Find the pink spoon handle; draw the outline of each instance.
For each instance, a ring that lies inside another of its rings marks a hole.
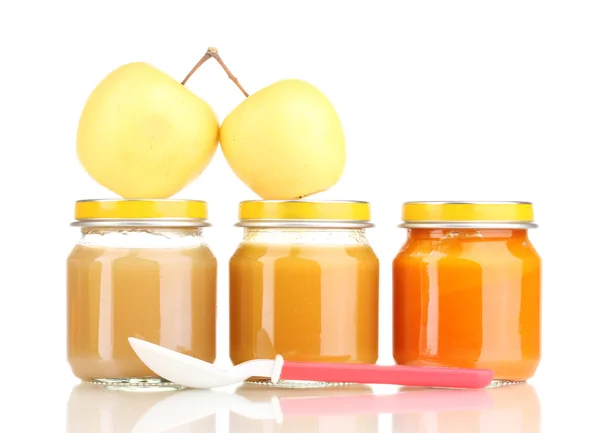
[[[435,367],[387,366],[368,364],[330,363],[316,363],[284,361],[280,377],[283,380],[301,380],[335,382],[345,382],[369,384],[382,384],[427,387],[460,388],[483,388],[491,383],[494,373],[490,370]]]

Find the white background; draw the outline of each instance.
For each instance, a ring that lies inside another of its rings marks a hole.
[[[531,383],[540,397],[543,431],[593,429],[595,369],[598,363],[599,300],[598,265],[598,146],[600,138],[600,4],[596,1],[434,1],[400,2],[372,0],[368,2],[300,1],[59,1],[1,1],[0,6],[0,218],[2,234],[0,238],[0,363],[2,374],[0,431],[66,431],[66,402],[76,382],[67,366],[65,351],[65,259],[77,238],[77,229],[69,228],[76,199],[114,197],[91,179],[79,165],[74,151],[78,116],[89,93],[108,72],[125,63],[144,60],[180,80],[211,45],[218,47],[224,60],[250,93],[283,78],[302,78],[317,86],[332,100],[344,124],[348,149],[347,167],[340,184],[317,198],[369,200],[372,204],[376,225],[369,236],[381,262],[381,363],[391,362],[390,263],[405,237],[397,227],[402,202],[410,200],[533,200],[539,229],[530,235],[543,259],[543,362]],[[211,219],[210,242],[220,264],[219,297],[225,302],[227,293],[226,263],[242,233],[233,227],[239,200],[256,198],[230,171],[219,152],[206,171],[177,197],[208,200]],[[244,97],[213,60],[191,79],[188,87],[212,105],[221,121]],[[227,305],[220,303],[218,362],[227,362]],[[111,422],[102,427],[90,425],[88,431],[130,431]],[[445,431],[430,423],[427,431]],[[390,422],[384,420],[380,431],[387,431]]]

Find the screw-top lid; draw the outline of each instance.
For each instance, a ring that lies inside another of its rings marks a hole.
[[[406,202],[403,207],[403,217],[404,223],[400,226],[408,228],[490,228],[534,228],[538,226],[534,223],[533,206],[528,202]]]
[[[77,201],[75,207],[75,216],[76,222],[71,225],[78,226],[104,226],[127,225],[136,226],[159,225],[173,227],[195,227],[208,226],[207,217],[207,205],[205,201],[190,200],[152,199],[110,200],[85,200]]]
[[[306,201],[302,200],[280,201],[257,201],[241,201],[239,208],[239,222],[236,226],[249,227],[346,227],[351,228],[372,227],[369,202],[360,201]]]

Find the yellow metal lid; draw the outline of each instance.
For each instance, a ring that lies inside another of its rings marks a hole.
[[[409,228],[430,227],[457,227],[474,228],[478,227],[535,228],[532,203],[527,202],[406,202],[403,207],[403,217],[404,223],[400,226]]]
[[[194,200],[146,199],[123,200],[119,199],[110,200],[85,200],[77,201],[75,207],[75,216],[76,222],[72,225],[132,225],[154,225],[158,224],[168,226],[207,226],[207,202]]]
[[[370,220],[371,216],[369,203],[361,201],[316,201],[293,200],[289,201],[244,201],[239,204],[239,217],[240,221],[236,226],[251,227],[271,226],[280,227],[372,227]]]

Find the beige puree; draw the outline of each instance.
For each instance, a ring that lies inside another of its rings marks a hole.
[[[155,375],[141,363],[131,348],[127,340],[131,335],[210,362],[215,360],[216,261],[209,249],[204,245],[185,248],[109,248],[77,245],[68,258],[68,359],[74,374],[82,380],[114,378],[141,378]]]

